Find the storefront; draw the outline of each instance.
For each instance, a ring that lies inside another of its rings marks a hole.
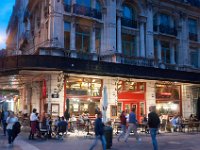
[[[102,80],[100,79],[95,78],[79,77],[70,77],[66,79],[66,99],[69,99],[69,108],[70,114],[75,114],[73,115],[77,116],[84,113],[89,113],[90,116],[94,116],[97,109],[100,108],[100,100],[102,97]],[[66,109],[66,104],[65,107]]]
[[[182,106],[181,89],[181,85],[177,85],[173,83],[157,83],[155,87],[156,87],[156,104],[158,113],[160,114],[173,116],[175,114],[182,114]]]
[[[125,111],[128,113],[130,113],[131,109],[135,107],[137,118],[140,122],[142,118],[146,113],[146,100],[145,96],[146,92],[146,83],[142,82],[126,81],[119,81],[118,88],[118,116],[120,112],[124,110]]]

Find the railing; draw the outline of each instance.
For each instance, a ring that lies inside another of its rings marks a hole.
[[[65,12],[71,12],[71,6],[67,4],[64,3],[64,8]]]
[[[139,57],[129,57],[122,54],[116,53],[114,54],[113,54],[101,56],[101,60],[104,61],[108,61],[112,62],[114,57],[116,59],[114,60],[118,63],[133,65],[142,66],[151,67],[155,67],[157,65],[157,61],[154,59]]]
[[[165,25],[159,25],[159,32],[162,33],[172,35],[177,36],[177,30],[173,27],[172,27]]]
[[[83,5],[74,4],[73,7],[73,13],[80,15],[82,15],[98,19],[102,19],[102,13],[100,12],[96,9],[88,7],[82,6]]]
[[[137,21],[135,20],[133,20],[125,18],[121,18],[121,25],[124,26],[133,28],[137,28]]]
[[[194,33],[189,33],[189,39],[193,41],[198,41],[198,35]]]

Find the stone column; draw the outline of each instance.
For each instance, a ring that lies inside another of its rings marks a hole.
[[[144,26],[146,18],[142,16],[140,18],[140,48],[139,52],[140,50],[140,55],[141,57],[145,57],[145,42],[144,38],[145,40],[144,30]]]
[[[162,49],[161,45],[161,41],[159,40],[157,40],[157,56],[158,54],[157,58],[158,56],[158,61],[161,62],[162,61],[161,54],[161,49]]]
[[[122,14],[120,10],[117,15],[118,15],[117,18],[117,51],[118,53],[122,53],[122,39],[121,24],[121,18]]]
[[[76,27],[75,21],[73,18],[71,21],[70,35],[70,50],[76,50],[76,45],[75,40],[76,42],[75,34],[76,36],[76,32],[75,25]]]
[[[90,33],[90,48],[91,46],[90,52],[92,53],[96,53],[95,46],[95,35],[96,37],[95,27],[92,27]]]
[[[174,43],[171,42],[170,45],[170,62],[171,64],[175,64],[175,47]]]
[[[154,58],[154,42],[153,31],[154,33],[153,28],[153,13],[152,6],[153,5],[149,4],[147,10],[147,17],[146,32],[146,49],[147,57],[150,58]]]

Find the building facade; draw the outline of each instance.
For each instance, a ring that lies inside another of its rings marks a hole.
[[[77,115],[84,112],[94,115],[97,107],[107,109],[107,118],[116,118],[123,109],[129,112],[132,107],[136,107],[137,117],[140,120],[142,116],[148,113],[148,107],[151,105],[156,105],[159,113],[172,115],[178,113],[186,117],[193,113],[197,113],[197,105],[200,89],[200,80],[199,76],[200,70],[200,4],[199,0],[146,0],[144,1],[130,0],[30,0],[26,2],[23,0],[16,0],[16,4],[13,11],[7,31],[8,32],[7,47],[8,51],[7,55],[35,55],[57,57],[61,57],[67,60],[73,59],[80,60],[84,62],[94,62],[98,64],[105,62],[114,66],[121,65],[121,68],[125,68],[123,74],[112,73],[112,67],[110,68],[111,73],[87,73],[83,70],[74,72],[69,69],[61,69],[58,71],[51,71],[47,69],[40,71],[21,70],[18,76],[21,78],[25,76],[23,86],[19,88],[21,94],[22,108],[29,112],[34,107],[38,108],[41,112],[49,112],[53,115],[62,115],[67,106],[71,113]],[[146,69],[153,68],[157,70],[173,71],[174,75],[161,74],[158,78],[155,76],[151,76],[151,72],[145,74],[130,74],[135,67]],[[183,79],[179,78],[176,74],[187,74],[190,72],[197,77],[192,81],[190,77]],[[94,71],[101,71],[100,67],[96,66],[96,68],[90,68]],[[31,80],[27,77],[27,74],[31,76]],[[18,27],[16,27],[16,19],[18,22]],[[70,67],[76,67],[73,63]]]

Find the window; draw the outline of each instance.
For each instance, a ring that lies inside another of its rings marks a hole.
[[[134,20],[135,19],[134,15],[134,11],[132,7],[125,5],[123,7],[123,17],[127,19]]]
[[[191,63],[192,66],[198,68],[198,58],[199,58],[198,54],[198,50],[194,49],[192,49],[190,53],[190,57]]]
[[[70,5],[70,0],[64,0],[64,4]]]
[[[161,44],[162,48],[161,53],[161,58],[163,62],[164,63],[170,63],[170,52],[169,43],[167,42],[162,42]]]
[[[90,29],[88,27],[82,26],[77,26],[76,31],[76,49],[84,52],[89,52],[90,48]]]
[[[69,22],[64,22],[64,45],[65,49],[68,49],[69,51],[70,47],[70,27],[71,29],[70,24]]]
[[[95,41],[95,48],[98,55],[100,53],[101,39],[101,29],[96,29],[95,33],[96,31],[95,36],[96,34]]]
[[[83,6],[90,7],[91,7],[91,1],[89,0],[76,0],[76,3]]]
[[[122,37],[122,44],[123,54],[127,56],[131,56],[129,57],[133,56],[136,56],[136,48],[135,39],[134,35],[124,34],[123,32]]]
[[[194,19],[188,19],[189,25],[189,32],[195,34],[197,33],[197,21]]]
[[[169,26],[170,26],[170,16],[165,14],[160,14],[160,25]]]
[[[96,8],[98,12],[100,12],[102,8],[101,9],[101,5],[99,1],[96,1]]]

